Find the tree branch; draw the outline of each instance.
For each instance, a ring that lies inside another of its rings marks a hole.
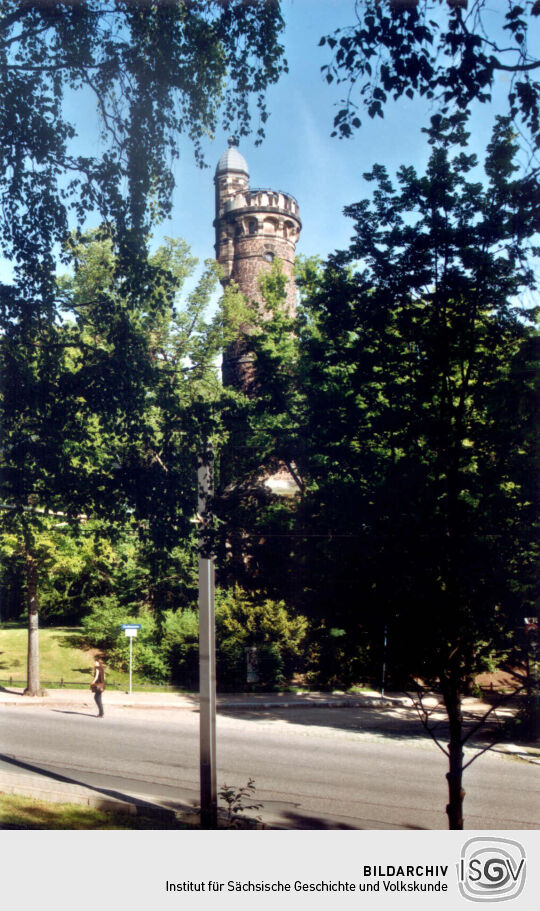
[[[521,692],[526,687],[526,683],[522,685],[508,694],[503,695],[498,702],[489,708],[489,709],[471,729],[462,740],[462,744],[465,744],[483,725],[488,717],[502,705],[505,701]]]
[[[502,64],[494,58],[491,59],[494,61],[493,66],[494,69],[506,71],[511,72],[523,72],[530,71],[535,69],[540,68],[540,60],[529,64],[516,64],[511,66]]]
[[[0,30],[7,32],[11,26],[23,19],[32,6],[31,0],[19,0],[20,4],[19,9],[3,17],[0,21]]]
[[[417,701],[407,693],[406,695],[411,699],[413,706],[417,713],[420,721],[426,731],[440,750],[442,751],[445,756],[449,757],[449,753],[441,744],[434,733],[435,727],[430,727],[428,722],[430,716],[442,703],[438,702],[430,712],[423,706],[423,698],[419,690],[417,694],[418,698]]]

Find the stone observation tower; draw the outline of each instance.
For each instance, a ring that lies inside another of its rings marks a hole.
[[[294,276],[295,249],[301,228],[298,203],[291,194],[269,189],[252,189],[249,185],[249,173],[247,163],[238,150],[236,139],[230,138],[228,147],[219,160],[214,178],[216,190],[216,217],[214,223],[216,234],[216,258],[225,271],[221,282],[225,285],[234,280],[250,305],[262,305],[262,297],[259,286],[259,276],[270,269],[273,261],[279,258],[287,280],[286,307],[289,315],[294,316],[296,308],[296,292]],[[252,358],[248,349],[249,326],[246,326],[242,337],[225,351],[223,357],[223,383],[247,390],[253,377]]]

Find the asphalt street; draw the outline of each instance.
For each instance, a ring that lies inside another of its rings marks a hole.
[[[248,710],[241,707],[224,710],[218,716],[218,784],[238,787],[255,778],[255,801],[264,806],[253,813],[269,824],[292,828],[419,829],[446,829],[446,757],[422,732],[418,724],[398,717],[385,724],[370,710],[354,707],[286,710],[280,708]],[[96,719],[92,704],[0,708],[0,775],[29,781],[39,779],[49,784],[82,785],[101,796],[124,799],[133,794],[163,806],[197,805],[199,798],[199,718],[196,709],[110,707],[104,720]],[[465,825],[467,829],[537,829],[540,819],[540,767],[500,752],[488,752],[465,771]]]

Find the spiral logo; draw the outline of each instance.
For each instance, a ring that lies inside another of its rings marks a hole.
[[[522,891],[525,881],[526,864],[525,851],[519,843],[511,840],[493,837],[476,837],[467,841],[462,849],[460,861],[458,865],[458,878],[460,891],[463,897],[473,901],[502,901],[514,898]]]
[[[483,885],[487,888],[499,888],[507,884],[511,879],[509,870],[502,862],[500,858],[491,858],[485,860],[483,874],[486,881]],[[506,858],[511,860],[511,857],[508,853]]]

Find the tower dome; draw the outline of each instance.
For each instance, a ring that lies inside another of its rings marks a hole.
[[[220,157],[216,170],[216,175],[226,171],[239,171],[249,176],[249,171],[247,163],[244,157],[238,150],[238,143],[235,137],[230,137],[228,141],[228,148]]]

